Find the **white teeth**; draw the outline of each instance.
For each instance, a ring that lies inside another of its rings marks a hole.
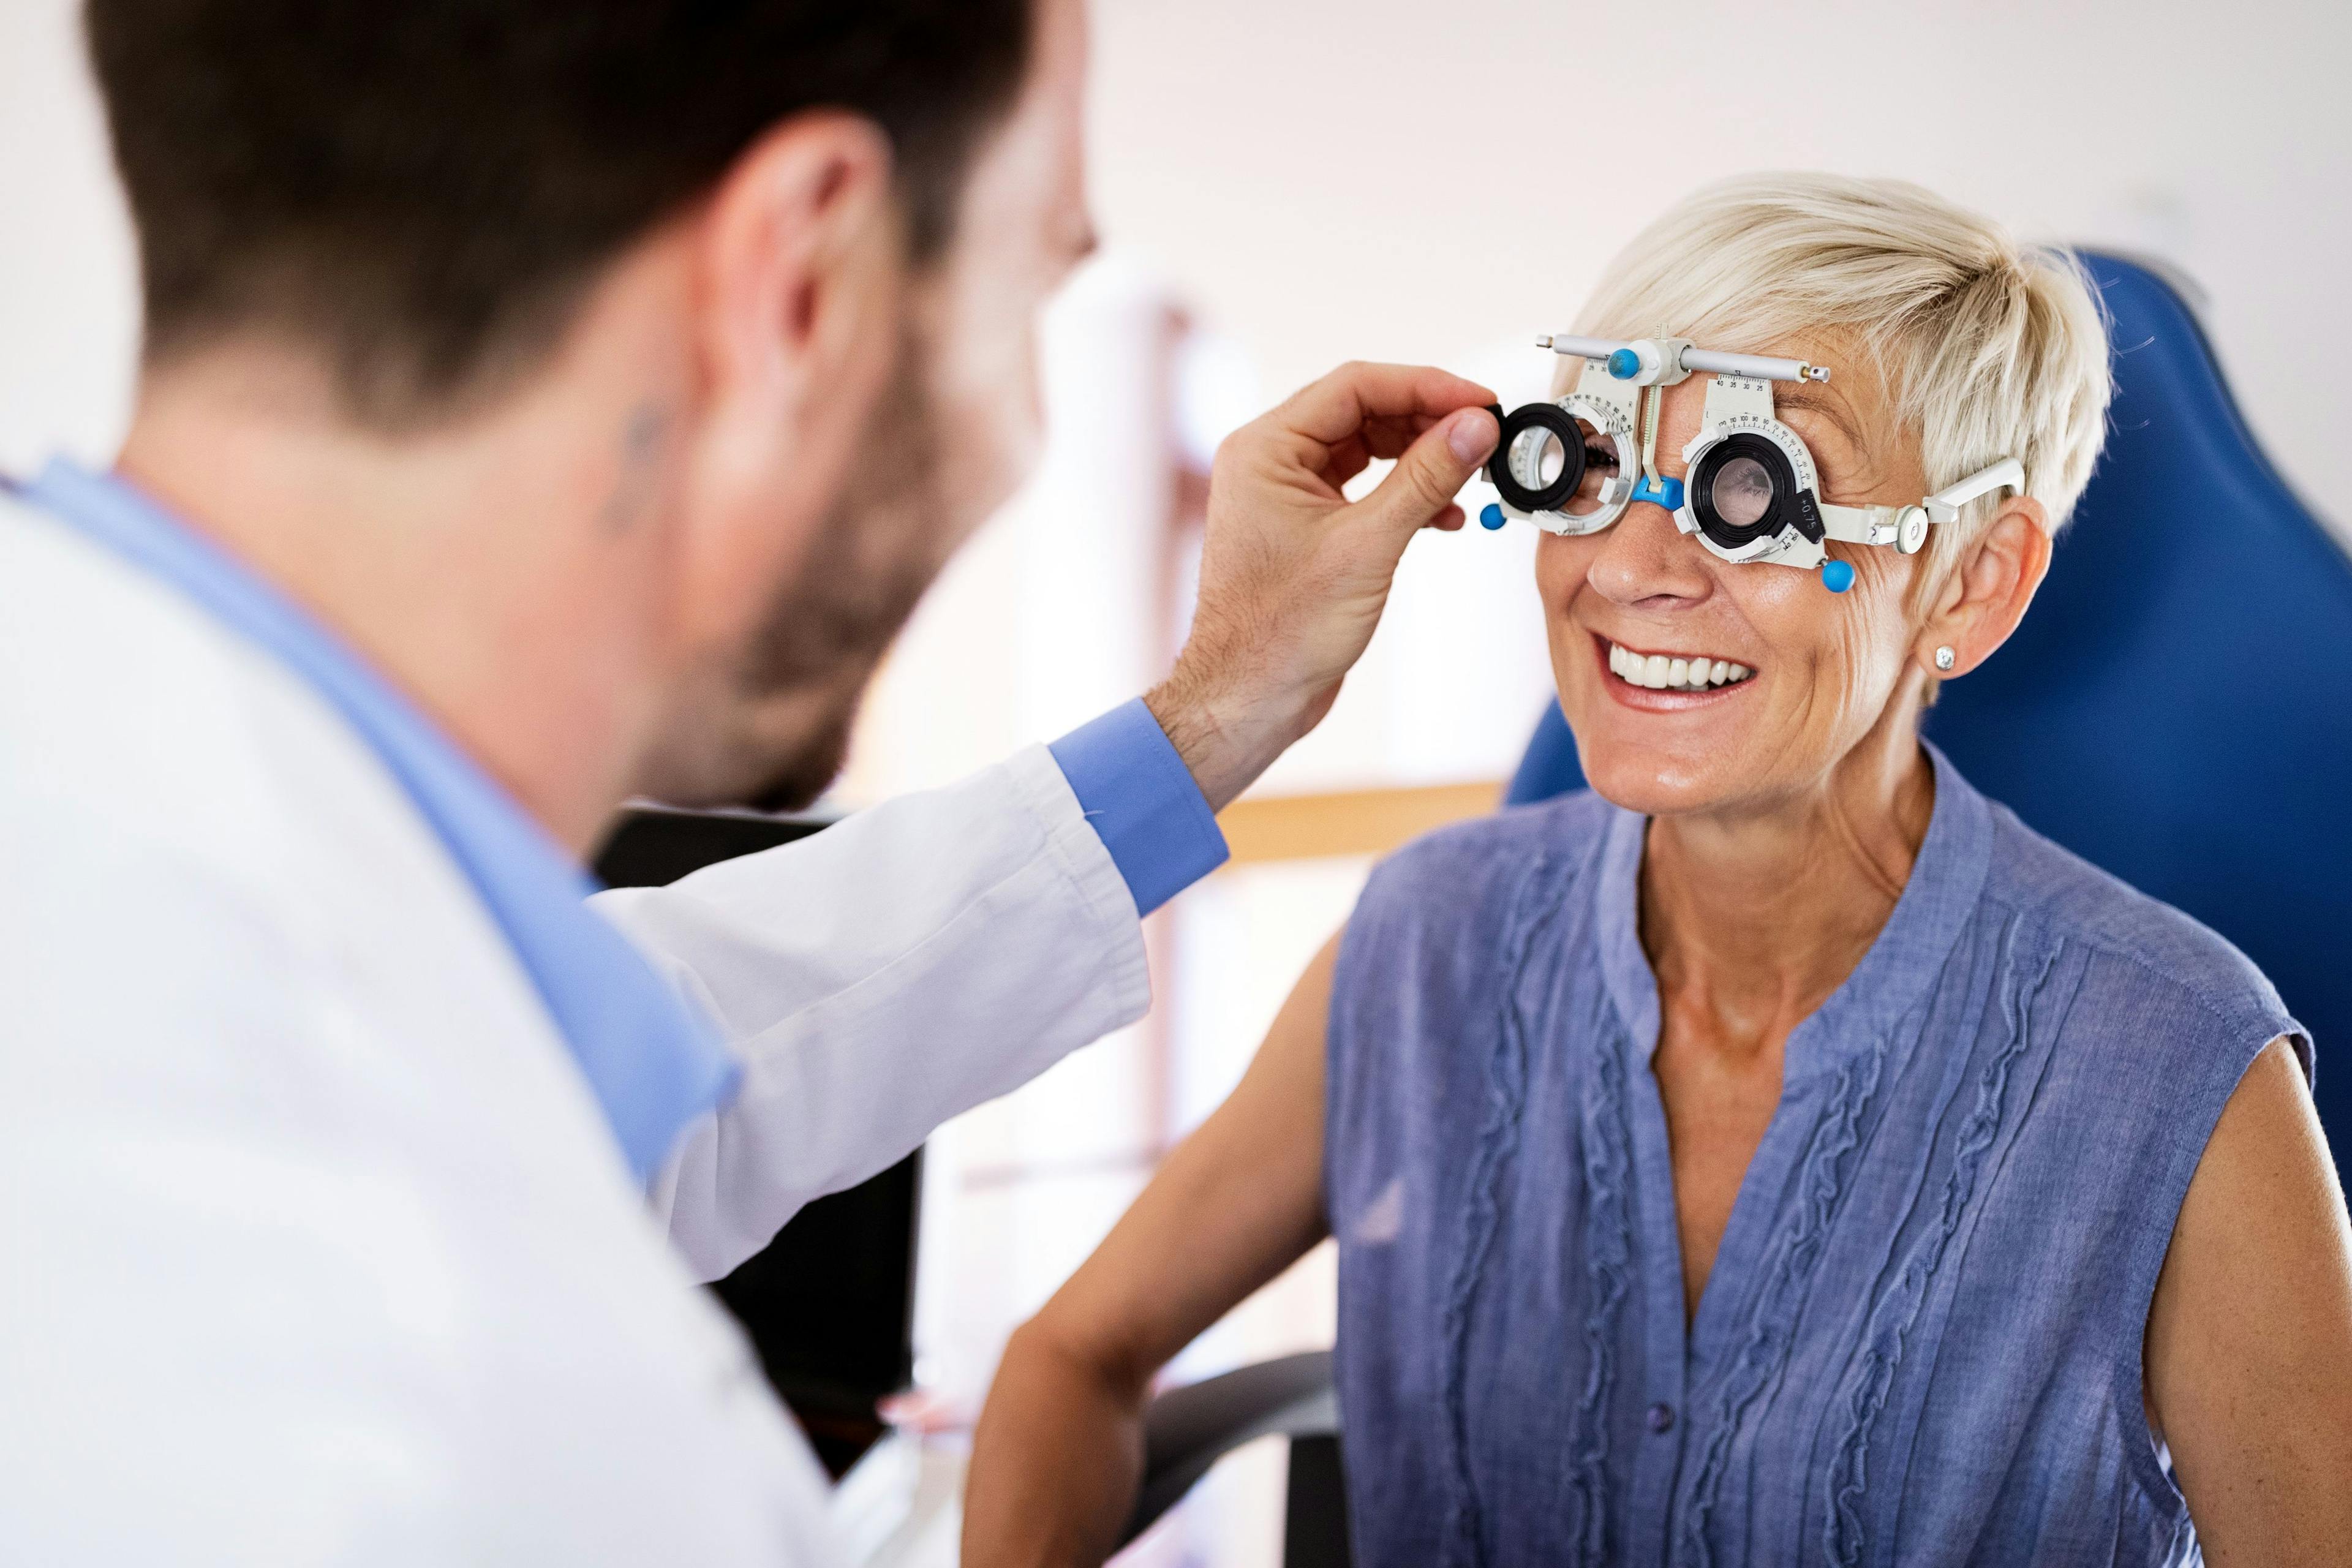
[[[1754,673],[1749,667],[1719,659],[1636,653],[1612,643],[1608,647],[1608,665],[1612,673],[1628,683],[1653,689],[1702,690],[1745,680]]]

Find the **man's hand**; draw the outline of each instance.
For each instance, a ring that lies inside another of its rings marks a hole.
[[[1465,517],[1452,499],[1487,458],[1498,437],[1488,389],[1434,369],[1351,363],[1311,384],[1224,441],[1213,466],[1198,604],[1190,637],[1169,679],[1145,699],[1213,808],[1221,809],[1325,715],[1377,626],[1402,552],[1421,528],[1459,529]],[[1341,488],[1375,459],[1394,458],[1397,466],[1368,497],[1350,504]]]

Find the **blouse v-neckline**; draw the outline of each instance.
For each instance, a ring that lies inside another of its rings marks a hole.
[[[1980,896],[1990,859],[1992,827],[1990,807],[1932,744],[1921,742],[1936,773],[1936,796],[1927,831],[1895,908],[1855,969],[1815,1012],[1794,1026],[1784,1043],[1781,1097],[1738,1185],[1695,1312],[1687,1311],[1680,1226],[1664,1105],[1654,1069],[1663,1019],[1658,984],[1639,935],[1640,865],[1650,819],[1643,814],[1615,809],[1605,831],[1596,868],[1595,932],[1604,983],[1642,1070],[1628,1076],[1635,1116],[1633,1154],[1642,1170],[1643,1226],[1656,1245],[1644,1249],[1656,1271],[1647,1297],[1673,1317],[1672,1335],[1696,1374],[1713,1361],[1769,1246],[1780,1206],[1776,1197],[1811,1137],[1816,1117],[1803,1113],[1825,1078],[1852,1064],[1857,1054],[1887,1036],[1921,1000],[1960,936]],[[1652,1335],[1664,1339],[1667,1324],[1655,1322]]]

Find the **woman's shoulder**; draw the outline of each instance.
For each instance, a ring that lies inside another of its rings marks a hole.
[[[1594,858],[1620,810],[1585,788],[1548,801],[1500,809],[1491,814],[1454,823],[1414,838],[1380,862],[1367,885],[1365,900],[1405,900],[1421,906],[1434,903],[1456,911],[1485,900],[1506,896],[1529,871],[1540,866],[1575,867]]]
[[[1491,1028],[1508,976],[1538,931],[1548,931],[1543,962],[1573,969],[1582,964],[1591,921],[1579,918],[1614,826],[1627,815],[1585,791],[1450,825],[1412,840],[1376,865],[1349,919],[1336,964],[1327,1037],[1335,1071],[1346,1079],[1349,1063],[1378,1060],[1378,1095],[1436,1093],[1431,1085],[1486,1071],[1476,1042]]]
[[[2200,1014],[2230,1034],[2259,1034],[2264,1041],[2294,1027],[2274,986],[2255,963],[2225,938],[2178,909],[2149,896],[2032,829],[2006,807],[1993,806],[1993,850],[1984,896],[2040,928],[2052,942],[2083,947],[2115,1003],[2136,994],[2174,1010]]]
[[[1625,814],[1588,791],[1580,791],[1550,801],[1504,809],[1429,832],[1393,852],[1375,867],[1349,919],[1345,950],[1358,958],[1375,957],[1384,963],[1410,951],[1437,947],[1460,956],[1493,949],[1536,904],[1557,908],[1599,858],[1613,822]]]

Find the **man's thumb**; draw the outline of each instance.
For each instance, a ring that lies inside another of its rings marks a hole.
[[[1364,505],[1399,532],[1408,534],[1433,521],[1486,461],[1499,437],[1499,423],[1489,409],[1473,407],[1458,410],[1423,433],[1399,458],[1393,469],[1365,500]]]

